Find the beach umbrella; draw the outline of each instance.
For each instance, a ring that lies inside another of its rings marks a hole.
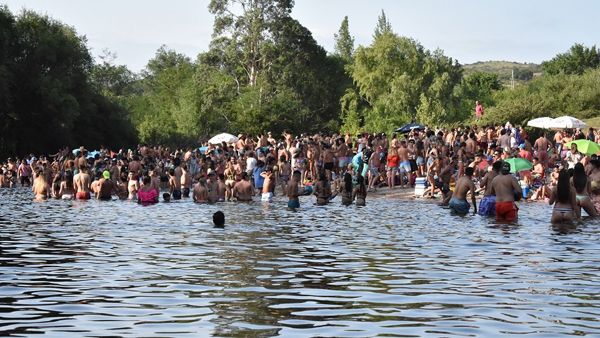
[[[209,140],[208,142],[211,144],[220,144],[224,142],[230,144],[230,143],[234,143],[238,141],[238,139],[236,136],[226,133],[223,133],[216,135]]]
[[[404,134],[408,133],[413,130],[417,129],[418,130],[424,130],[425,128],[426,127],[418,123],[413,122],[397,129],[396,128],[396,132],[402,133]]]
[[[510,164],[511,168],[511,173],[516,173],[520,171],[527,170],[531,170],[529,169],[533,168],[533,164],[529,161],[523,158],[511,158],[504,160],[504,161]]]
[[[533,119],[527,122],[527,126],[538,128],[546,129],[550,128],[548,126],[549,124],[553,119],[549,117],[541,117],[539,118]]]
[[[575,140],[568,143],[564,145],[568,148],[570,148],[572,144],[576,144],[577,146],[577,150],[582,153],[588,155],[592,155],[597,154],[600,150],[600,145],[597,143],[589,140],[583,139],[578,139],[580,140]]]
[[[563,116],[554,119],[549,122],[547,128],[552,129],[565,129],[584,128],[587,126],[586,123],[580,120],[573,117],[567,116]]]

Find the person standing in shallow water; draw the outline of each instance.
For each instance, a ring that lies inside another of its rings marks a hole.
[[[475,186],[472,180],[474,169],[473,167],[467,167],[465,170],[465,176],[458,179],[454,192],[450,200],[449,205],[451,212],[460,215],[464,215],[468,214],[470,206],[466,198],[467,195],[470,191],[473,207],[474,209],[473,214],[477,213],[476,201],[475,192]]]
[[[502,162],[501,174],[495,177],[492,182],[492,192],[496,197],[496,220],[504,222],[512,222],[517,220],[518,216],[518,208],[515,204],[515,198],[519,198],[522,194],[522,190],[515,177],[510,172],[510,164],[506,162]]]
[[[366,206],[367,189],[365,185],[365,181],[363,176],[362,175],[358,175],[357,180],[357,185],[354,189],[353,193],[353,197],[356,201],[356,205],[359,206]]]
[[[325,172],[321,172],[319,176],[319,180],[316,184],[314,192],[317,198],[317,205],[324,205],[328,204],[331,199],[333,198],[330,184],[328,180],[327,181],[327,176]]]
[[[495,210],[496,196],[492,194],[492,182],[495,177],[499,175],[502,165],[502,161],[495,161],[492,166],[492,170],[487,173],[480,182],[480,188],[484,188],[484,196],[480,202],[479,213],[482,216],[495,216]]]
[[[348,206],[352,204],[354,199],[353,192],[353,188],[352,175],[348,172],[344,174],[344,184],[340,186],[340,191],[341,195],[342,203],[344,206]]]
[[[552,194],[549,200],[550,205],[554,204],[551,220],[552,224],[571,223],[576,220],[580,220],[580,209],[577,204],[576,191],[571,185],[569,175],[567,171],[563,169],[559,173],[558,182],[556,188],[553,189]]]
[[[299,186],[302,174],[299,170],[294,171],[290,180],[289,181],[286,189],[288,198],[288,209],[293,210],[300,208],[299,196],[307,193],[307,187],[303,188],[301,192]]]

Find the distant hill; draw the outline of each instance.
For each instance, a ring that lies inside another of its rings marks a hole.
[[[514,69],[515,81],[523,82],[531,80],[535,76],[541,74],[541,65],[532,63],[523,63],[504,61],[486,61],[482,62],[475,62],[477,63],[463,65],[464,71],[464,75],[467,76],[476,72],[496,73],[503,84],[509,84],[511,79],[511,74]]]

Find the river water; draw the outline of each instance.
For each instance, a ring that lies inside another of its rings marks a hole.
[[[30,191],[0,189],[0,337],[201,337],[205,336],[246,337],[284,336],[289,337],[440,336],[511,336],[600,335],[600,221],[587,221],[575,228],[553,228],[549,223],[551,208],[543,204],[522,203],[518,225],[500,225],[479,216],[450,216],[448,211],[427,202],[380,198],[369,198],[367,208],[341,207],[339,199],[327,207],[314,207],[312,197],[303,198],[301,212],[289,212],[280,196],[271,205],[226,203],[212,206],[196,205],[187,200],[144,207],[130,202],[82,202],[60,201],[32,202]],[[217,209],[226,213],[226,229],[213,229],[210,217]]]

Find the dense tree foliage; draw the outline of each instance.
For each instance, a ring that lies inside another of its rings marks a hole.
[[[135,138],[125,110],[118,104],[108,99],[95,89],[89,80],[93,64],[84,38],[77,35],[73,29],[46,16],[42,16],[30,11],[24,11],[16,17],[5,7],[0,7],[0,32],[2,48],[0,54],[0,117],[2,124],[0,135],[0,151],[2,155],[26,153],[36,151],[50,152],[66,145],[73,146],[81,144],[95,146],[102,144],[113,145],[124,145],[134,142]]]
[[[587,69],[591,69],[600,67],[600,52],[594,45],[590,48],[584,46],[580,44],[576,44],[571,47],[569,51],[565,53],[559,54],[550,60],[542,63],[542,68],[545,73],[549,75],[564,74],[575,74],[582,75]]]
[[[334,34],[335,43],[334,50],[334,55],[335,55],[341,58],[346,62],[350,62],[352,59],[354,51],[354,37],[352,37],[349,31],[349,27],[348,16],[345,16],[342,22],[338,33]]]
[[[464,117],[459,109],[458,100],[454,95],[455,89],[460,83],[462,74],[458,63],[447,57],[439,49],[432,53],[426,50],[417,42],[411,39],[399,36],[391,32],[386,32],[375,39],[371,46],[358,48],[355,53],[354,63],[348,67],[357,89],[348,91],[342,99],[346,110],[344,120],[354,125],[345,128],[354,129],[358,120],[362,122],[367,130],[389,130],[400,124],[417,119],[424,123],[439,123],[459,120]],[[360,103],[365,102],[366,106]]]
[[[523,123],[534,118],[546,116],[555,117],[567,114],[578,118],[585,119],[598,116],[600,111],[600,73],[599,69],[585,71],[583,75],[567,74],[540,77],[533,80],[527,85],[517,87],[513,90],[508,89],[496,92],[494,96],[495,106],[488,110],[484,117],[483,123],[496,123],[510,121],[517,123]]]

